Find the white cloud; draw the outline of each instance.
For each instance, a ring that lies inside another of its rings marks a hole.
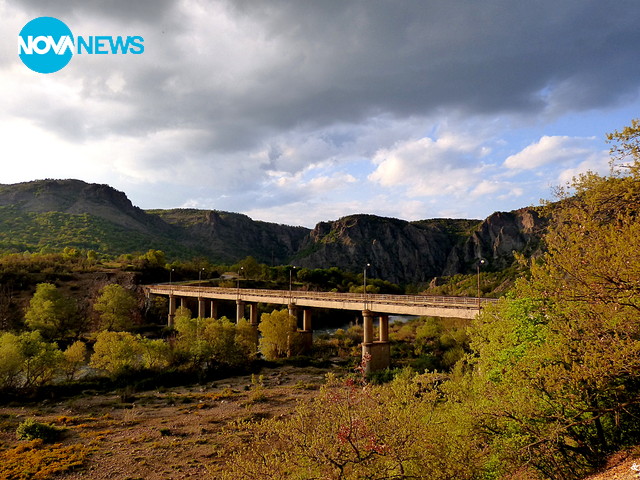
[[[468,135],[457,135],[449,132],[434,140],[428,137],[401,142],[392,148],[378,150],[372,160],[377,166],[376,170],[368,176],[369,180],[386,187],[395,186],[402,186],[407,188],[410,195],[417,196],[436,196],[444,193],[453,194],[466,193],[482,181],[481,173],[484,168],[479,159],[486,154],[486,147],[481,139],[474,138]]]
[[[594,152],[594,137],[587,138],[563,136],[543,136],[540,140],[527,146],[521,151],[516,154],[510,156],[504,161],[504,166],[513,170],[534,170],[546,165],[552,164],[556,165],[573,163],[580,159],[583,159]]]

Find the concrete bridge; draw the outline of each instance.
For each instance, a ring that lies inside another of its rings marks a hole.
[[[198,318],[210,317],[217,318],[218,301],[236,301],[236,320],[247,318],[251,324],[257,327],[258,323],[257,303],[287,305],[290,314],[297,318],[299,308],[303,313],[303,327],[301,333],[310,343],[312,331],[311,314],[312,308],[321,308],[345,310],[362,312],[364,329],[362,348],[363,358],[369,357],[368,370],[373,371],[387,368],[390,363],[388,332],[389,314],[404,315],[449,317],[473,319],[483,306],[497,300],[483,298],[410,295],[365,294],[256,289],[209,287],[162,284],[145,286],[146,294],[168,296],[169,300],[168,326],[173,326],[178,299],[195,298],[198,302]],[[379,337],[376,341],[373,337],[373,317],[379,317]],[[249,316],[245,316],[247,304],[249,308]]]

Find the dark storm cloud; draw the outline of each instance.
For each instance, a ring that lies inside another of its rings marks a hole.
[[[20,0],[20,6],[29,13],[35,16],[53,16],[61,19],[72,15],[77,16],[88,15],[106,18],[112,18],[124,23],[133,22],[156,23],[164,18],[168,17],[177,3],[173,0],[144,0],[140,1],[132,0],[84,0],[80,1],[68,0]]]
[[[166,128],[191,128],[211,131],[211,149],[233,150],[252,147],[268,137],[294,128],[319,129],[338,123],[359,123],[383,113],[397,117],[428,115],[443,109],[454,109],[462,115],[512,113],[527,115],[553,110],[557,114],[613,104],[639,89],[640,65],[638,61],[640,2],[605,2],[597,0],[514,2],[510,0],[425,1],[341,0],[310,1],[290,0],[236,0],[224,2],[183,1],[111,1],[55,2],[28,0],[20,4],[32,14],[74,15],[76,19],[95,22],[107,18],[128,24],[134,21],[146,37],[145,61],[127,63],[123,69],[128,86],[117,98],[133,106],[131,114],[112,123],[86,118],[93,126],[68,125],[73,132],[127,132],[135,134]],[[221,15],[240,27],[230,33],[220,31],[214,16]],[[87,77],[102,75],[105,79],[116,66],[107,64],[83,73]],[[236,67],[250,50],[255,65]]]
[[[279,85],[301,93],[290,100],[292,109],[303,117],[323,122],[337,117],[353,120],[380,110],[400,115],[423,114],[439,107],[456,107],[471,113],[488,113],[508,111],[538,112],[546,106],[541,91],[561,88],[567,91],[567,102],[551,97],[566,108],[582,109],[618,101],[620,96],[638,88],[640,30],[636,25],[640,4],[632,2],[560,1],[514,2],[510,0],[488,1],[425,2],[351,1],[317,2],[240,0],[232,2],[238,13],[258,20],[272,38],[284,38],[300,59],[280,79]],[[312,89],[305,82],[314,71],[322,81]]]

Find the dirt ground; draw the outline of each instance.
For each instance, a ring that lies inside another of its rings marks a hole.
[[[324,382],[326,373],[332,369],[284,366],[276,369],[265,369],[252,379],[251,375],[220,380],[201,385],[132,393],[128,398],[115,394],[108,395],[88,392],[81,396],[55,403],[0,408],[0,416],[3,422],[0,431],[0,446],[4,449],[18,445],[15,432],[18,424],[28,418],[65,428],[62,443],[66,445],[90,445],[94,450],[76,471],[55,475],[55,479],[66,480],[84,479],[155,480],[216,478],[224,465],[223,455],[242,439],[233,433],[235,421],[286,416],[290,414],[298,400],[314,395]],[[260,388],[260,377],[264,386]]]
[[[16,426],[28,418],[64,428],[62,446],[89,446],[92,450],[81,465],[73,470],[53,476],[10,476],[11,479],[36,478],[63,480],[92,479],[140,480],[217,479],[224,466],[224,458],[238,443],[248,440],[234,434],[238,421],[287,416],[291,414],[298,400],[313,396],[324,382],[327,372],[344,373],[340,368],[326,368],[284,366],[264,370],[255,376],[248,375],[224,379],[200,385],[134,392],[127,395],[88,392],[58,403],[44,402],[22,406],[0,406],[0,451],[6,451],[22,444],[16,438]],[[632,480],[640,478],[640,449],[612,456],[604,471],[584,480]],[[0,478],[5,478],[0,470]]]
[[[586,480],[636,480],[640,478],[640,451],[636,448],[629,452],[622,452],[612,456],[609,460],[608,465],[604,468],[602,472],[588,477]]]

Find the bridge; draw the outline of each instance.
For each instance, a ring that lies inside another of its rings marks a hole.
[[[311,315],[311,308],[323,308],[356,311],[362,311],[364,332],[362,345],[363,359],[366,355],[369,359],[368,369],[372,371],[387,368],[390,363],[388,332],[389,314],[400,315],[431,316],[473,319],[484,306],[497,300],[484,298],[413,295],[395,295],[360,293],[345,293],[212,287],[167,284],[145,285],[146,294],[169,296],[169,306],[168,325],[173,326],[178,299],[183,306],[185,299],[193,298],[198,300],[198,318],[206,318],[208,310],[210,317],[217,318],[217,309],[218,301],[236,301],[236,320],[247,318],[257,329],[258,321],[257,303],[288,305],[289,313],[297,318],[297,311],[302,308],[303,318],[301,333],[310,346],[312,332]],[[373,337],[373,317],[379,317],[379,335],[377,341]],[[249,316],[245,316],[247,304],[249,308]]]

